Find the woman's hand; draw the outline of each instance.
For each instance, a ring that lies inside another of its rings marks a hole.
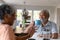
[[[35,32],[34,22],[32,21],[29,26],[25,29],[24,33],[30,33]]]
[[[24,32],[24,33],[28,33],[30,36],[31,37],[35,32],[34,22],[32,21],[29,26],[28,26]]]

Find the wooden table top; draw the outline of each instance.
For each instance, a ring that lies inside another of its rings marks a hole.
[[[27,35],[23,36],[16,36],[16,40],[26,40],[26,39],[30,38],[28,33]],[[58,39],[50,39],[53,40],[60,40],[60,33],[58,36]],[[42,40],[41,38],[40,40]]]
[[[16,40],[25,40],[29,38],[29,34],[28,34],[24,36],[23,35],[17,36],[16,35]]]

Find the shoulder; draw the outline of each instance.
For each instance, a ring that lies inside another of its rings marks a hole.
[[[52,28],[52,30],[57,30],[57,24],[53,22],[50,21],[50,24]]]
[[[52,25],[55,25],[56,27],[56,23],[51,21],[48,22]]]
[[[10,28],[10,26],[6,24],[5,23],[4,28],[8,29],[6,28]]]
[[[13,29],[8,25],[6,24],[0,24],[0,31],[1,33],[6,32],[11,32],[9,31]]]
[[[5,29],[6,30],[11,29],[11,26],[10,26],[6,24],[1,24],[1,28]]]

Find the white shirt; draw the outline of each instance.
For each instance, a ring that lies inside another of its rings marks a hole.
[[[40,25],[37,31],[36,31],[32,37],[32,38],[36,39],[37,37],[37,35],[41,34],[45,34],[49,33],[53,34],[54,33],[58,33],[56,24],[54,22],[48,21],[48,22],[43,28],[42,25]],[[48,31],[48,32],[47,33],[47,31]]]

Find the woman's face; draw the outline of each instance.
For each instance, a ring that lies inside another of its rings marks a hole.
[[[9,14],[5,15],[4,20],[6,23],[12,25],[14,21],[16,18],[16,14],[14,13],[15,14],[7,15]]]

